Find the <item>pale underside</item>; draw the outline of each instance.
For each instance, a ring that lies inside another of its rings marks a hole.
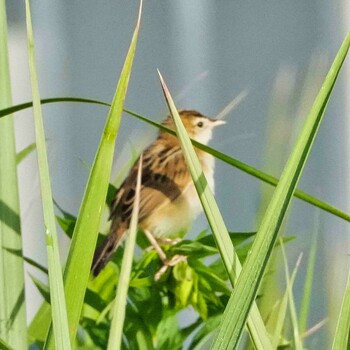
[[[152,159],[147,156],[153,150],[146,150],[144,153],[144,177],[147,178],[141,189],[140,202],[139,225],[141,229],[150,231],[155,238],[170,238],[181,237],[188,231],[194,219],[201,211],[201,205],[194,185],[180,149],[172,153],[172,157],[165,153],[166,163],[160,159]],[[121,219],[112,221],[112,231],[114,225],[119,226],[120,220],[126,220],[122,216],[126,213],[131,214],[133,199],[128,200],[128,194],[132,192],[134,187],[134,181],[122,185],[121,192],[117,194],[116,202],[112,204],[111,213],[112,218],[119,210]],[[213,176],[214,168],[214,158],[204,152],[198,151],[198,155],[210,188],[214,191],[214,180]],[[157,178],[154,174],[158,174],[159,170],[166,175],[166,180],[161,179],[162,183],[154,183]],[[147,176],[148,171],[153,176]],[[163,168],[159,169],[161,163]],[[175,183],[176,188],[173,188]]]

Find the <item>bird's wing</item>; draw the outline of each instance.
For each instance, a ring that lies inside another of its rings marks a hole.
[[[170,201],[174,201],[178,197],[192,181],[182,154],[180,147],[163,147],[161,150],[152,148],[152,146],[144,151],[143,156],[142,176],[140,198],[139,221],[147,217],[152,213]],[[110,220],[118,219],[125,222],[130,220],[135,195],[136,181],[138,165],[140,160],[138,159],[120,188],[111,206]]]

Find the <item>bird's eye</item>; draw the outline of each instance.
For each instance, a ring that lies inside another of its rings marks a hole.
[[[202,126],[203,128],[204,123],[201,121],[200,120],[197,124],[197,126],[201,128]]]

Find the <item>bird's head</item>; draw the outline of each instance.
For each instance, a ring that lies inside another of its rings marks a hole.
[[[180,110],[179,114],[184,125],[190,138],[191,138],[201,143],[206,144],[209,142],[212,137],[212,130],[217,126],[225,124],[226,122],[222,120],[209,118],[194,110]],[[168,128],[175,129],[174,123],[172,118],[170,115],[162,124]]]

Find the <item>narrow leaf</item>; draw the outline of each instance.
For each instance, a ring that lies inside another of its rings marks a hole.
[[[276,241],[279,229],[290,202],[306,161],[326,108],[332,91],[338,75],[347,54],[350,43],[350,32],[345,39],[317,97],[311,110],[301,134],[287,163],[280,180],[265,214],[256,236],[251,252],[248,256],[235,288],[224,313],[223,319],[219,331],[212,348],[216,350],[219,349],[231,349],[237,347],[241,334],[252,304],[254,300],[273,247]]]
[[[34,284],[41,295],[47,303],[50,303],[50,292],[48,286],[46,285],[38,279],[33,276],[34,275],[29,274]]]
[[[74,339],[77,331],[85,293],[90,273],[90,268],[97,239],[99,229],[101,214],[104,207],[107,193],[114,152],[115,143],[120,124],[123,107],[131,71],[141,19],[142,1],[141,1],[137,23],[116,90],[101,139],[90,174],[75,227],[64,275],[70,334],[70,340]],[[53,349],[52,344],[51,337],[49,334],[49,349]]]
[[[14,349],[2,339],[0,339],[0,350],[12,350]]]
[[[69,338],[68,323],[66,305],[64,293],[62,273],[61,270],[54,211],[51,190],[49,170],[45,141],[45,136],[40,99],[38,82],[35,64],[34,41],[29,0],[26,0],[26,13],[28,42],[29,64],[33,102],[35,131],[37,150],[40,183],[44,218],[44,222],[46,227],[46,243],[48,260],[49,280],[51,299],[52,315],[56,348],[60,350],[71,349]]]
[[[5,249],[12,254],[13,254],[19,257],[32,266],[35,267],[47,275],[48,274],[48,270],[44,267],[32,259],[24,256],[22,256],[22,252],[21,250],[9,249]]]
[[[302,341],[300,334],[295,303],[293,292],[293,285],[297,272],[299,268],[302,255],[299,256],[291,277],[290,276],[287,259],[283,243],[282,242],[281,247],[285,268],[285,272],[287,283],[287,291],[288,295],[289,307],[291,318],[293,333],[294,342],[294,346],[295,350],[303,350],[303,346]]]
[[[129,286],[136,239],[138,228],[138,218],[140,195],[141,182],[142,164],[142,155],[139,162],[135,197],[131,219],[129,232],[126,240],[119,279],[118,281],[117,292],[113,308],[113,315],[108,342],[107,350],[120,349],[122,342],[123,327],[127,302],[127,294]]]
[[[192,142],[197,148],[201,149],[226,163],[231,165],[244,172],[273,186],[277,186],[279,179],[276,178],[262,171],[214,149],[210,147],[192,140]],[[308,203],[345,220],[350,222],[350,215],[331,205],[303,191],[296,189],[293,195],[298,198]],[[42,104],[62,102],[75,102],[97,104],[106,106],[110,106],[109,102],[105,102],[91,99],[68,97],[59,97],[40,100]],[[167,132],[173,133],[175,132],[167,128],[162,125],[142,116],[139,114],[124,108],[124,112],[137,118],[151,125]],[[25,103],[0,110],[0,118],[15,112],[32,107],[32,102]]]
[[[19,152],[17,153],[16,158],[16,163],[17,165],[24,159],[32,152],[35,150],[36,146],[36,144],[34,143],[32,143]]]
[[[338,320],[335,334],[332,347],[332,350],[340,350],[349,349],[349,343],[350,321],[350,273],[349,271],[348,279],[344,296],[342,303]]]
[[[0,324],[0,337],[14,348],[19,350],[26,349],[26,316],[24,294],[24,269],[22,255],[22,243],[17,175],[14,124],[13,115],[9,115],[4,118],[0,119]],[[8,107],[12,105],[7,35],[6,0],[0,0],[0,109]],[[7,249],[13,249],[20,252],[19,256],[11,254]]]
[[[51,308],[49,304],[45,301],[44,301],[33,319],[30,324],[28,328],[28,337],[30,344],[36,342],[44,343],[46,339],[48,333],[51,316]]]
[[[287,285],[286,290],[279,305],[277,316],[274,325],[271,325],[271,327],[274,331],[273,330],[272,344],[274,349],[278,349],[278,346],[284,346],[280,343],[283,339],[283,330],[285,326],[285,322],[286,314],[288,303],[292,294],[292,290],[296,276],[300,263],[300,257],[298,260],[294,269],[291,277],[289,277],[289,273],[287,265],[287,262],[284,250],[284,246],[282,240],[280,240],[281,245],[283,254],[287,279]]]
[[[232,243],[227,229],[217,205],[214,197],[208,185],[199,161],[185,128],[178,113],[174,103],[166,85],[160,73],[159,74],[163,92],[171,114],[174,120],[178,136],[183,153],[205,213],[214,236],[218,248],[228,274],[232,286],[235,286],[239,274],[241,270],[241,265]],[[252,314],[248,321],[248,327],[252,341],[257,349],[272,349],[272,347],[256,304],[254,306]]]
[[[309,311],[312,298],[312,290],[314,273],[315,267],[317,247],[318,227],[319,219],[319,215],[317,215],[317,224],[313,236],[309,256],[307,270],[304,284],[304,288],[303,295],[300,308],[299,327],[301,334],[302,334],[306,331]]]

